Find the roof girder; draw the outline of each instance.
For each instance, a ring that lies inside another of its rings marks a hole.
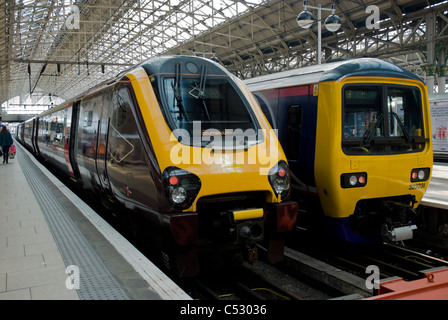
[[[69,11],[72,0],[48,0],[42,1],[6,0],[0,7],[0,103],[16,95],[26,96],[32,86],[67,99],[82,90],[114,75],[126,66],[134,64],[152,55],[165,54],[202,54],[210,56],[213,52],[228,69],[243,78],[274,72],[314,63],[317,43],[316,26],[309,30],[300,30],[296,22],[296,17],[303,9],[301,1],[283,0],[261,0],[254,3],[243,0],[172,0],[168,2],[160,0],[79,0],[74,3],[79,10],[79,29],[70,29],[65,25],[68,16],[74,13]],[[337,1],[319,0],[323,7],[328,7],[332,3],[336,5],[336,12],[343,20],[343,32],[331,33],[323,30],[323,51],[327,54],[324,59],[354,57],[366,55],[387,58],[418,71],[417,64],[426,63],[424,47],[428,41],[425,31],[427,14],[434,14],[440,27],[432,41],[440,43],[448,40],[448,18],[444,15],[448,8],[448,4],[442,0],[426,1],[434,6],[429,9],[422,8],[420,0],[379,0],[377,4],[383,19],[380,30],[368,30],[364,22],[368,16],[366,9],[372,2],[368,0]],[[30,62],[31,74],[29,79],[27,62]],[[106,66],[104,75],[99,65]],[[46,70],[40,74],[46,61]],[[78,83],[79,87],[74,88],[72,83]],[[315,6],[316,2],[311,0],[310,4]]]

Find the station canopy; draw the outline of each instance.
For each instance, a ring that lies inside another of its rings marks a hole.
[[[0,103],[11,109],[34,104],[43,106],[73,97],[99,82],[112,78],[121,71],[152,56],[171,54],[198,55],[210,58],[214,56],[231,72],[243,79],[308,65],[316,63],[317,43],[317,10],[309,9],[316,19],[311,29],[301,29],[297,23],[297,15],[305,9],[302,0],[110,0],[4,0],[0,5]],[[421,76],[426,76],[423,66],[434,62],[439,65],[446,63],[447,24],[448,1],[410,0],[349,0],[345,1],[309,0],[307,5],[325,8],[335,5],[335,13],[343,20],[339,31],[331,32],[322,27],[323,64],[332,60],[367,56],[386,59],[398,64]],[[323,19],[332,13],[324,10]],[[372,29],[372,21],[378,23]]]

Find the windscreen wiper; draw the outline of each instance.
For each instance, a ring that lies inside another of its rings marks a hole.
[[[180,110],[184,115],[188,123],[190,122],[188,116],[188,115],[183,105],[181,92],[182,80],[182,75],[181,64],[179,63],[175,65],[175,80],[172,86],[178,106]]]
[[[393,112],[392,111],[392,116],[396,119],[400,127],[405,138],[409,144],[410,148],[411,150],[412,148],[412,140],[409,134],[404,125],[399,117],[397,113]]]
[[[199,86],[197,82],[194,82],[194,86],[195,87],[191,86],[192,88],[189,92],[189,94],[193,97],[202,101],[202,106],[205,113],[209,122],[211,120],[207,106],[205,102],[205,89],[207,74],[207,67],[202,65],[201,70],[201,75],[199,84]]]
[[[382,113],[378,116],[374,127],[372,131],[371,129],[369,133],[363,140],[362,146],[367,146],[369,145],[373,135],[376,131],[376,130],[379,126],[381,122],[384,117]]]
[[[207,106],[205,100],[205,89],[207,74],[207,67],[202,65],[201,70],[201,74],[199,86],[196,82],[194,87],[189,93],[189,94],[197,99],[200,99],[202,102],[202,106],[205,113],[209,122],[211,120]],[[197,91],[197,95],[196,95],[192,92]]]
[[[203,107],[209,121],[211,121],[211,120],[207,106],[205,100],[204,95],[205,97],[205,89],[207,74],[207,67],[204,65],[202,68],[201,74],[200,87],[200,98],[202,101]]]

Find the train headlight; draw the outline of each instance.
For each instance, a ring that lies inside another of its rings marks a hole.
[[[288,166],[285,161],[281,160],[278,164],[271,168],[268,174],[269,182],[272,188],[277,196],[281,195],[281,199],[285,199],[289,195],[290,187],[290,175]]]
[[[165,188],[166,195],[172,204],[175,208],[184,210],[191,206],[200,190],[201,186],[201,182],[199,178],[194,174],[179,168],[175,167],[168,167],[163,174],[163,180]]]
[[[354,173],[342,174],[341,177],[341,187],[344,188],[353,188],[362,187],[366,186],[367,182],[367,173],[363,172],[361,173]]]
[[[425,178],[425,174],[424,170],[419,170],[418,175],[418,179],[420,180],[424,180]]]
[[[352,186],[354,186],[358,183],[358,179],[355,175],[351,175],[353,176],[350,176],[349,180],[349,184]]]
[[[430,176],[430,168],[415,168],[417,169],[412,169],[411,174],[411,182],[418,182],[425,181],[429,180]]]
[[[182,187],[175,187],[171,193],[171,200],[176,204],[181,204],[185,201],[187,197],[187,193],[185,189]]]

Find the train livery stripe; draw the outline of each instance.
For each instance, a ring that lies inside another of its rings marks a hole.
[[[308,95],[308,90],[309,86],[307,84],[306,86],[302,86],[294,87],[283,88],[280,90],[280,94],[279,96],[280,98],[287,97],[291,97],[304,96]]]

